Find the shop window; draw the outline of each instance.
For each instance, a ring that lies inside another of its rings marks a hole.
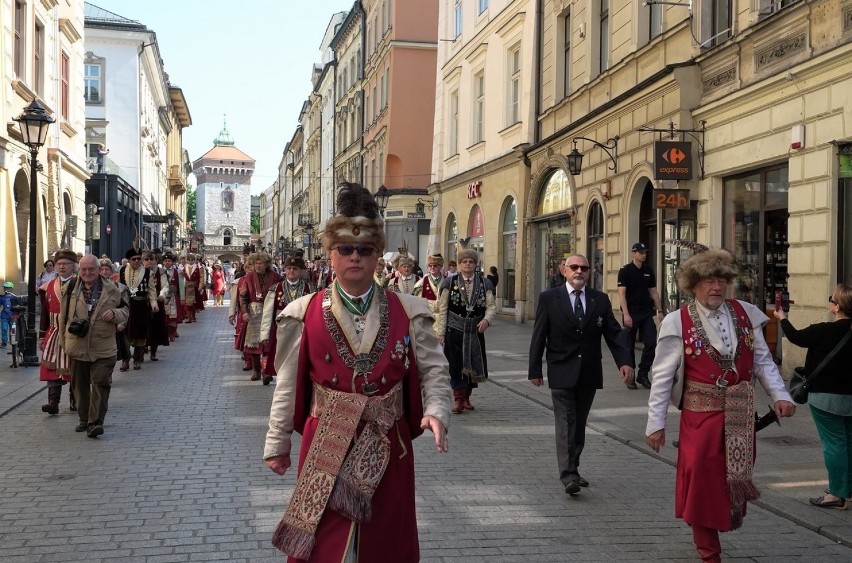
[[[223,245],[226,246],[230,246],[232,243],[232,233],[230,230],[226,229],[223,233]]]
[[[590,278],[590,286],[603,292],[604,263],[604,219],[602,207],[599,202],[596,201],[591,204],[589,211],[587,237],[588,242],[587,255],[591,267]]]
[[[515,307],[515,288],[517,236],[517,207],[515,198],[508,198],[504,206],[502,226],[502,274],[498,283],[498,295],[505,299],[504,303],[505,307]]]
[[[675,244],[667,244],[662,249],[663,273],[661,287],[661,300],[665,312],[670,312],[676,310],[688,302],[689,296],[681,292],[677,285],[675,273],[682,262],[694,254],[691,250]],[[667,209],[663,211],[663,240],[678,240],[695,243],[696,234],[697,201],[691,201],[691,208],[680,210]]]
[[[573,205],[573,201],[570,183],[567,174],[561,169],[555,169],[545,182],[538,204],[537,213],[539,216],[562,212],[567,212]]]
[[[474,205],[471,210],[468,225],[468,238],[467,247],[476,250],[480,258],[480,266],[483,266],[484,254],[484,222],[481,207],[478,205]]]
[[[447,219],[446,236],[446,259],[448,263],[451,260],[456,260],[457,253],[456,244],[458,240],[458,228],[456,218],[451,212]]]
[[[780,166],[772,167],[724,179],[724,218],[725,222],[724,247],[733,251],[741,269],[735,288],[735,296],[771,312],[777,296],[787,291],[788,217],[788,168],[786,163]],[[770,322],[771,332],[767,331],[766,339],[771,351],[777,356],[777,336],[774,331],[775,325]]]
[[[837,282],[852,285],[852,144],[838,146],[838,180],[839,184],[838,197],[838,253]]]

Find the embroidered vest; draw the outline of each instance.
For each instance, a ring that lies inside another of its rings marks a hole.
[[[361,375],[355,376],[353,369],[346,366],[338,350],[338,346],[348,348],[349,344],[336,321],[332,319],[332,334],[327,330],[323,307],[324,292],[319,292],[312,297],[305,314],[299,356],[297,393],[294,420],[296,430],[301,433],[310,410],[311,394],[311,382],[339,391],[360,393],[365,380]],[[422,434],[420,423],[423,416],[423,410],[418,371],[413,345],[408,329],[410,321],[398,297],[391,292],[377,288],[371,307],[378,307],[378,292],[383,291],[388,299],[388,326],[385,346],[366,381],[378,387],[377,395],[384,395],[394,387],[399,381],[403,381],[404,417],[407,421],[412,439]],[[382,338],[382,332],[380,328],[374,347]]]
[[[712,357],[708,350],[711,346],[707,339],[701,337],[695,323],[689,312],[690,306],[685,306],[680,309],[682,328],[683,347],[685,356],[684,375],[685,379],[703,383],[716,384],[719,377],[723,376],[730,386],[740,381],[749,381],[753,379],[754,349],[753,329],[750,319],[741,304],[735,300],[725,300],[733,309],[733,313],[735,317],[737,349],[734,362],[736,373],[725,369],[716,361]],[[709,327],[704,327],[705,332],[713,329]]]
[[[275,288],[275,306],[276,310],[282,310],[291,302],[311,292],[308,282],[303,280],[299,280],[296,285],[297,291],[295,295],[291,298],[288,288],[289,283],[286,279],[282,279]]]
[[[440,284],[436,287],[433,286],[430,276],[426,276],[423,281],[422,288],[422,296],[429,301],[436,301],[438,298],[438,293],[440,288]]]
[[[466,299],[466,292],[464,280],[460,274],[447,279],[444,283],[444,287],[450,291],[448,306],[449,312],[464,318],[479,318],[484,317],[486,310],[486,295],[485,286],[481,276],[477,275],[471,280],[474,285],[471,296],[471,302],[468,306]],[[477,277],[479,282],[477,286]]]

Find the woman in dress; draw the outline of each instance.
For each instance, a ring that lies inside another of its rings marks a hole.
[[[211,291],[213,296],[214,307],[218,307],[224,305],[225,281],[225,274],[221,264],[218,262],[214,264],[211,279],[212,287]]]
[[[263,384],[267,385],[273,380],[270,375],[262,376],[262,356],[268,352],[268,344],[267,337],[261,333],[263,306],[267,295],[281,279],[280,275],[271,269],[271,258],[266,252],[259,252],[254,255],[254,266],[246,275],[238,291],[242,328],[243,353],[250,359],[253,372],[250,380],[257,381],[263,377]]]

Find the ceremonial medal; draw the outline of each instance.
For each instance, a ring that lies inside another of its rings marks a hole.
[[[603,320],[602,317],[598,317],[596,323],[598,328],[601,328],[603,324]]]
[[[690,355],[694,352],[693,351],[691,347],[687,347],[685,350],[686,355]]]
[[[364,332],[366,324],[366,317],[355,316],[354,321],[356,333],[360,333]]]
[[[375,395],[378,391],[378,386],[374,383],[368,381],[363,384],[361,389],[363,394],[369,397]]]

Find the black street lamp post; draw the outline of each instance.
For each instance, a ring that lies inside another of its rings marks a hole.
[[[15,120],[19,125],[24,144],[30,149],[30,205],[28,256],[28,277],[27,320],[26,340],[24,348],[24,360],[20,365],[27,366],[38,366],[35,307],[36,299],[36,276],[37,220],[38,184],[37,179],[38,163],[37,159],[39,149],[45,144],[49,126],[55,120],[46,113],[46,108],[34,99]]]
[[[286,242],[285,236],[281,235],[278,240],[278,253],[282,260],[282,262],[285,258]]]
[[[175,244],[175,224],[177,216],[172,210],[167,214],[167,218],[169,227],[169,247],[173,249]]]
[[[304,231],[308,240],[308,260],[311,261],[312,238],[314,229],[312,223],[305,224]]]

